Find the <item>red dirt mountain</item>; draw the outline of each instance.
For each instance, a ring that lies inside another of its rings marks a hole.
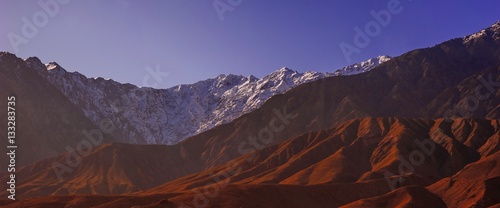
[[[218,193],[213,199],[203,195],[213,207],[231,207],[236,204],[245,207],[303,207],[304,203],[318,201],[318,207],[339,206],[358,200],[382,195],[391,191],[391,187],[411,186],[389,193],[391,198],[403,197],[396,203],[402,203],[413,197],[425,197],[429,195],[443,196],[443,200],[447,203],[446,192],[432,189],[428,194],[421,188],[434,183],[431,187],[444,183],[441,179],[449,177],[459,171],[457,175],[470,169],[488,173],[488,177],[478,177],[478,184],[483,180],[491,187],[489,193],[495,194],[496,178],[500,173],[500,166],[480,164],[495,162],[499,159],[497,151],[488,141],[498,139],[500,126],[499,120],[455,119],[454,121],[387,118],[369,118],[350,120],[327,130],[301,135],[283,143],[265,148],[253,154],[249,153],[221,165],[196,174],[188,175],[143,192],[135,193],[133,191],[149,189],[155,182],[168,179],[162,173],[169,172],[168,167],[174,166],[182,168],[186,164],[172,164],[170,159],[144,162],[146,158],[168,158],[167,152],[171,152],[164,146],[144,146],[117,144],[107,144],[99,147],[90,155],[84,158],[80,169],[71,178],[47,188],[41,182],[50,179],[52,169],[45,170],[37,174],[35,167],[26,166],[19,172],[34,170],[25,174],[30,175],[19,189],[23,198],[56,194],[88,194],[108,190],[104,193],[132,193],[129,196],[112,196],[102,198],[105,203],[120,203],[128,198],[138,197],[138,201],[144,200],[143,205],[156,203],[164,197],[177,204],[183,203],[192,206],[194,198],[198,197],[196,190],[204,191],[206,187],[217,187]],[[414,168],[413,172],[398,172],[407,162]],[[433,146],[431,154],[427,155],[420,143]],[[47,198],[33,198],[18,203],[33,203]],[[410,162],[418,160],[416,153],[424,155],[423,162],[415,163]],[[55,197],[55,199],[70,202],[77,199]],[[489,194],[474,201],[492,199]],[[404,180],[399,186],[394,183],[400,177]],[[289,205],[280,202],[287,199],[291,201]],[[493,152],[480,152],[490,148]],[[249,200],[253,198],[266,199],[270,200]],[[89,196],[88,200],[95,201]],[[213,184],[219,180],[218,185]]]

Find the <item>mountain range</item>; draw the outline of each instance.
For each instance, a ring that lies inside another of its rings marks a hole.
[[[26,163],[17,170],[19,202],[0,201],[6,207],[284,207],[500,207],[500,201],[500,132],[500,21],[475,34],[450,40],[429,48],[414,50],[393,58],[382,56],[331,73],[297,72],[283,68],[261,79],[232,75],[224,75],[190,85],[182,85],[167,89],[141,88],[104,79],[89,79],[76,72],[68,72],[55,63],[44,64],[36,58],[20,59],[9,53],[0,53],[0,74],[1,96],[8,96],[7,91],[19,97],[19,118],[20,140],[21,158]],[[100,142],[84,150],[78,147],[91,138],[100,138]],[[107,132],[101,123],[109,120],[117,130]],[[114,99],[130,107],[118,113]],[[71,165],[71,158],[77,158],[77,165]],[[0,174],[3,181],[8,179],[8,174]]]
[[[35,161],[67,152],[68,146],[76,148],[78,142],[87,137],[93,129],[99,130],[100,123],[107,122],[114,126],[113,130],[102,141],[138,144],[174,144],[197,133],[231,121],[246,113],[258,108],[268,99],[274,95],[282,93],[304,83],[327,77],[336,76],[352,75],[369,71],[380,64],[391,59],[386,56],[381,56],[328,73],[309,72],[301,73],[285,68],[280,69],[261,79],[257,79],[253,76],[221,75],[216,78],[202,81],[189,85],[181,85],[166,89],[141,88],[130,84],[122,84],[112,80],[88,78],[77,72],[68,72],[56,63],[43,64],[38,58],[32,57],[25,60],[20,59],[9,53],[1,53],[0,60],[4,59],[4,64],[13,64],[17,66],[4,65],[5,68],[15,68],[14,74],[5,77],[18,74],[5,82],[7,91],[16,94],[26,93],[34,100],[50,98],[56,100],[57,104],[47,104],[55,108],[40,107],[40,102],[21,103],[20,105],[36,105],[24,108],[35,109],[33,114],[46,114],[34,116],[34,118],[43,118],[47,121],[35,120],[28,128],[43,128],[44,139],[22,145],[28,150],[42,146],[44,150],[20,156],[19,164],[27,164]],[[64,116],[75,115],[73,120],[67,122],[69,127],[63,126],[57,116],[51,118],[51,114]],[[34,84],[18,87],[17,83],[7,84],[11,82],[21,82],[25,80],[36,80],[50,87]],[[71,139],[61,138],[62,134],[55,129],[75,129],[68,134],[73,135]],[[92,124],[79,127],[81,122]],[[58,106],[62,103],[69,106]],[[48,145],[56,142],[58,145]],[[51,125],[47,128],[48,123],[57,125]],[[71,112],[65,112],[64,108]]]
[[[192,84],[185,84],[172,87],[168,89],[156,89],[145,87],[138,87],[100,78],[88,78],[77,72],[68,72],[56,63],[52,62],[44,65],[35,57],[26,59],[26,63],[29,67],[34,69],[61,92],[76,106],[82,109],[86,117],[95,123],[105,119],[110,119],[117,125],[117,132],[129,139],[120,142],[140,144],[175,144],[188,137],[202,132],[221,124],[227,123],[242,115],[258,108],[268,99],[276,94],[280,94],[301,84],[327,77],[336,76],[352,75],[369,71],[385,61],[390,60],[389,56],[381,56],[337,70],[331,73],[308,72],[302,73],[286,68],[280,69],[260,79],[253,76],[227,75],[220,75],[215,78],[202,81]],[[126,114],[124,119],[118,119],[116,115],[121,113]]]

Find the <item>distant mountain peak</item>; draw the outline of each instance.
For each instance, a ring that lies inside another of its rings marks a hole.
[[[283,67],[276,71],[281,72],[285,72],[289,71],[293,72],[294,71],[289,68],[285,66],[286,67]]]
[[[224,88],[233,87],[236,85],[238,85],[246,81],[247,78],[243,76],[239,75],[230,74],[226,75],[227,74],[222,74],[216,77],[216,87],[219,88]]]
[[[375,58],[378,59],[382,62],[385,62],[391,59],[393,57],[386,55],[380,55]]]
[[[280,68],[280,69],[273,72],[267,76],[265,77],[279,77],[288,76],[298,72],[291,69],[287,67],[284,67]]]
[[[247,78],[241,75],[229,74],[225,75],[227,74],[221,74],[216,77],[216,80],[221,81],[226,81],[239,80],[243,80]]]

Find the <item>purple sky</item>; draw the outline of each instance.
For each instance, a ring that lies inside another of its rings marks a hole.
[[[396,56],[413,49],[432,46],[443,41],[475,32],[500,20],[500,0],[473,1],[469,0],[442,1],[422,0],[379,0],[373,1],[341,0],[189,0],[127,1],[110,0],[104,1],[91,0],[81,1],[76,0],[58,3],[58,11],[50,13],[56,8],[51,4],[49,14],[38,4],[57,0],[0,0],[0,51],[7,51],[15,53],[22,58],[37,56],[44,62],[56,61],[69,71],[78,71],[89,77],[104,77],[141,86],[154,84],[161,89],[183,83],[190,83],[224,74],[254,75],[261,77],[284,66],[299,71],[329,71],[380,55]],[[370,42],[358,48],[359,52],[350,55],[350,63],[339,46],[343,42],[356,47],[354,42],[355,26],[365,30],[365,26],[375,19],[369,11],[379,12],[390,8],[398,14],[391,14],[391,20],[377,32],[374,24]],[[169,75],[160,78],[158,83],[143,83],[144,77],[149,76],[148,66],[154,70],[158,66],[160,71]],[[33,25],[33,16],[37,22],[36,33],[28,30],[23,18]],[[231,10],[222,13],[223,22],[214,6],[215,1],[219,7]],[[17,53],[11,41],[14,36],[17,43]]]

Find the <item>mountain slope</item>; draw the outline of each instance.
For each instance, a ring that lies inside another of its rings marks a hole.
[[[459,172],[451,177],[443,179],[436,183],[428,187],[429,191],[442,198],[448,207],[488,207],[500,203],[500,199],[496,196],[500,196],[500,152],[497,152],[480,161],[468,165]]]
[[[497,197],[500,193],[500,151],[468,165],[460,171],[452,176],[441,180],[431,185],[426,188],[417,186],[413,186],[401,188],[384,195],[357,201],[342,207],[399,207],[403,206],[420,207],[489,207],[494,205],[498,205],[500,201]]]

